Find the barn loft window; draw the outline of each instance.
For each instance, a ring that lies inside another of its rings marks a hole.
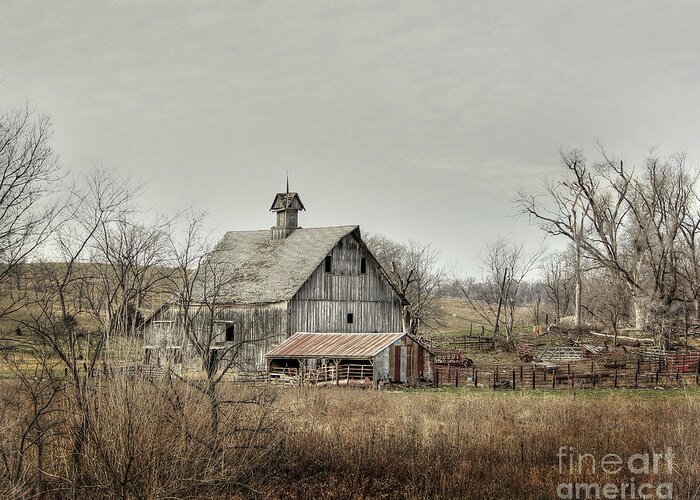
[[[326,273],[331,273],[332,271],[332,255],[327,255],[325,258],[324,264],[324,268]]]
[[[367,264],[366,259],[365,257],[361,257],[360,266],[360,273],[362,274],[366,274],[367,270]]]
[[[233,342],[234,340],[234,324],[229,324],[226,326],[225,333],[225,338],[226,342]]]
[[[348,324],[352,324],[354,321],[354,317],[353,313],[347,313],[347,322]]]

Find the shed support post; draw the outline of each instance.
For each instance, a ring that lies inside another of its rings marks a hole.
[[[376,363],[373,363],[372,370],[372,385],[374,389],[378,389],[378,377],[377,368]]]

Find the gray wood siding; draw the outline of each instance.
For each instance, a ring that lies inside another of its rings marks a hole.
[[[217,343],[224,346],[228,345],[225,341],[225,324],[234,324],[234,344],[238,345],[234,350],[237,355],[236,366],[246,370],[266,368],[264,354],[287,337],[288,314],[286,302],[276,304],[229,306],[223,305],[215,307],[213,311],[214,319],[211,320],[212,309],[205,307],[192,307],[190,311],[194,329],[200,339],[205,339],[211,335],[217,341],[211,345],[215,348]],[[171,306],[156,314],[144,327],[145,347],[156,347],[162,356],[169,347],[181,346],[184,362],[194,368],[200,368],[195,365],[201,362],[193,346],[184,340],[183,329],[183,318],[176,306]]]
[[[365,254],[360,244],[354,235],[349,235],[340,240],[332,252],[332,273],[326,273],[323,261],[296,294],[290,305],[291,315],[290,334],[298,331],[335,333],[342,332],[402,332],[402,306],[400,298],[376,264],[373,258]],[[366,257],[366,274],[361,274],[361,257]],[[353,313],[353,324],[347,324],[347,313]]]

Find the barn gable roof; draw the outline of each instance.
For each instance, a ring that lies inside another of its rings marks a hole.
[[[269,230],[227,232],[215,248],[209,262],[214,266],[221,268],[231,280],[220,280],[221,284],[216,291],[214,301],[218,303],[245,304],[282,302],[291,299],[320,264],[342,238],[354,232],[359,236],[359,226],[348,226],[305,228],[296,229],[285,239],[271,239]],[[207,282],[206,276],[202,276],[202,281]]]

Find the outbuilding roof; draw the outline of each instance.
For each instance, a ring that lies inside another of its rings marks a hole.
[[[250,304],[280,302],[290,300],[314,271],[342,238],[357,230],[359,239],[359,229],[357,225],[345,226],[309,228],[299,228],[283,239],[272,239],[270,230],[242,231],[227,232],[215,248],[203,273],[199,278],[201,286],[194,295],[201,297],[205,296],[210,300],[220,303]]]
[[[395,333],[311,333],[299,332],[291,336],[266,354],[266,358],[371,358],[404,336],[403,332]]]

